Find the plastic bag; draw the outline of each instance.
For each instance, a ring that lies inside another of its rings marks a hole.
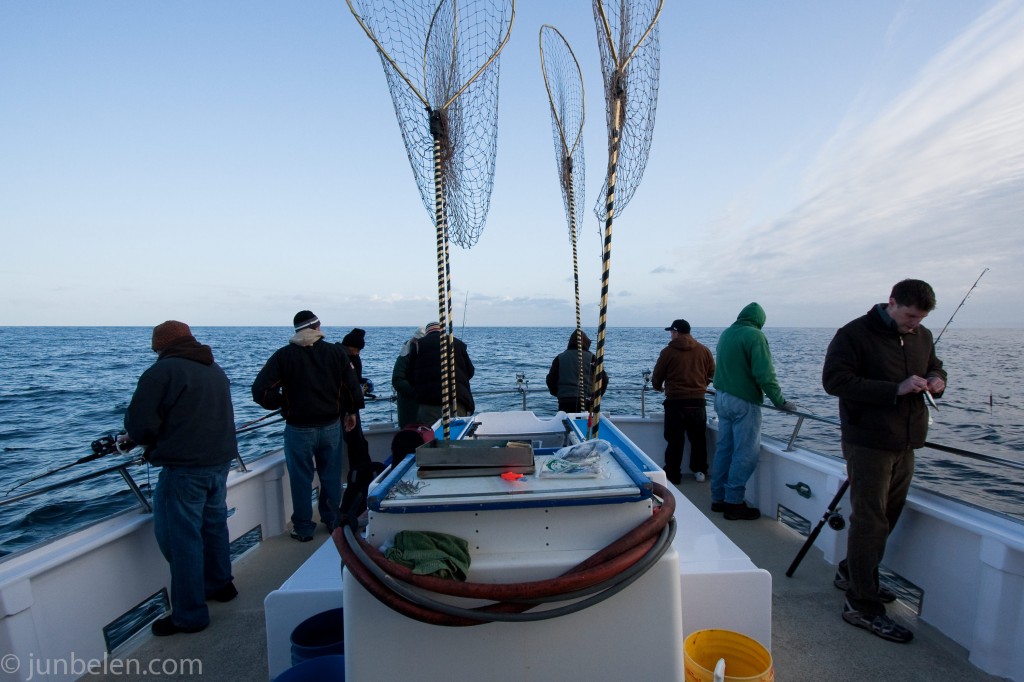
[[[608,473],[602,463],[605,458],[611,455],[612,447],[608,442],[600,440],[590,440],[578,444],[561,448],[551,455],[538,457],[537,478],[608,478]]]

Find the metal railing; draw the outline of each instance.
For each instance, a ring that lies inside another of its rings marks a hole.
[[[147,512],[151,511],[151,506],[145,495],[130,474],[128,468],[145,462],[142,456],[138,456],[117,464],[16,495],[0,498],[0,507],[7,506],[29,498],[66,488],[116,472],[121,476],[141,505]],[[792,451],[806,419],[836,427],[841,426],[837,419],[799,410],[783,410],[767,403],[765,408],[796,417],[796,421],[788,438],[785,450]],[[1003,467],[1024,471],[1024,463],[935,443],[928,441],[924,447]],[[517,373],[514,388],[474,392],[474,396],[519,395],[524,412],[528,407],[528,396],[532,394],[550,395],[546,389],[531,389],[524,373]],[[615,389],[608,391],[620,395],[637,392],[639,396],[641,418],[647,419],[646,395],[652,391],[650,370],[643,370],[642,375],[643,382],[641,386]],[[241,434],[257,429],[284,422],[277,411],[238,426],[236,433]],[[396,402],[397,396],[393,394],[387,397],[367,397],[367,404]],[[247,472],[245,464],[239,455],[237,471]],[[706,400],[713,399],[714,391],[709,389],[704,396]]]

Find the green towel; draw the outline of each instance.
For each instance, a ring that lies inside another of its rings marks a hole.
[[[394,546],[385,551],[385,555],[388,559],[411,569],[415,574],[428,575],[465,581],[470,564],[470,556],[468,550],[468,544],[465,540],[448,534],[426,531],[401,531],[394,537]]]

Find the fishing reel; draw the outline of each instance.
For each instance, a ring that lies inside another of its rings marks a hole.
[[[364,378],[361,383],[361,387],[364,397],[371,399],[376,399],[376,395],[374,393],[374,384],[372,380]]]
[[[116,452],[123,453],[135,447],[135,443],[127,438],[118,443],[118,437],[126,435],[125,430],[115,434],[114,433],[105,435],[93,441],[90,445],[93,455],[102,456],[115,453]]]
[[[831,529],[838,531],[845,529],[846,523],[844,516],[837,510],[829,513],[826,516],[826,522]]]

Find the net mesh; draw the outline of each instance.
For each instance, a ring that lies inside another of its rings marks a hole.
[[[419,0],[347,0],[350,8],[378,49],[412,170],[424,205],[433,221],[435,214],[434,134],[441,140],[441,175],[448,239],[467,249],[476,243],[484,227],[492,194],[496,155],[498,99],[498,54],[507,40],[514,15],[514,3],[507,0],[443,0],[439,3]]]
[[[593,0],[606,102],[606,118],[611,148],[615,125],[620,126],[616,168],[608,170],[615,173],[615,197],[613,217],[617,217],[630,201],[642,178],[649,156],[656,114],[660,67],[660,45],[657,19],[664,0],[622,0],[607,2]],[[609,181],[607,176],[594,213],[603,222],[607,216],[606,196]],[[620,121],[615,120],[616,102],[621,108]]]
[[[583,221],[585,177],[584,148],[582,134],[585,116],[582,74],[576,57],[562,34],[552,26],[544,25],[540,31],[540,48],[543,76],[549,99],[556,164],[571,238],[578,235]]]

